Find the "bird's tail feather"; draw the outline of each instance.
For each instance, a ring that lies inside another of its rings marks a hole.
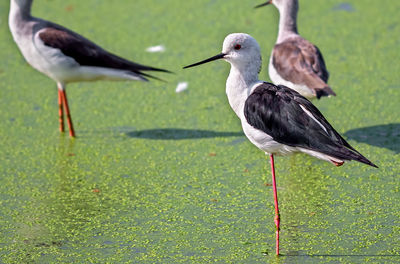
[[[354,151],[343,146],[339,148],[341,149],[337,149],[331,153],[332,156],[336,158],[338,158],[342,160],[354,160],[365,164],[373,167],[378,168],[378,166],[373,163],[357,151]]]
[[[336,96],[335,92],[328,86],[323,87],[325,88],[317,89],[315,90],[317,99],[319,99],[323,96]]]

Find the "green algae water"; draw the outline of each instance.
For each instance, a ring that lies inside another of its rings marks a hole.
[[[247,32],[259,41],[264,61],[260,78],[268,81],[267,68],[268,58],[277,35],[278,11],[272,7],[253,9],[263,1],[214,1],[144,0],[134,1],[56,0],[34,2],[33,15],[62,24],[82,34],[109,50],[134,61],[175,71],[173,75],[159,75],[168,82],[104,82],[72,84],[68,86],[69,101],[78,137],[73,140],[58,131],[57,93],[55,83],[27,65],[12,40],[7,23],[9,0],[3,0],[0,7],[0,263],[400,263],[400,63],[400,21],[398,17],[400,1],[301,1],[298,19],[299,33],[320,47],[331,75],[329,83],[337,94],[335,98],[325,98],[315,103],[331,123],[354,147],[380,167],[376,169],[352,161],[339,168],[304,155],[276,158],[276,165],[281,214],[281,257],[275,258],[274,210],[268,158],[244,138],[239,121],[229,106],[225,93],[225,83],[229,70],[228,63],[218,62],[192,70],[181,70],[183,66],[219,53],[225,36],[233,32]],[[147,53],[146,47],[164,44],[166,51],[161,53]],[[180,94],[174,91],[181,80],[189,83],[188,89]]]

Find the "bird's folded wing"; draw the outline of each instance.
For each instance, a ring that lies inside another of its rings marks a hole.
[[[60,50],[63,54],[72,58],[82,66],[90,66],[101,67],[124,70],[140,73],[140,71],[152,70],[159,71],[166,71],[164,70],[139,64],[126,60],[105,50],[89,40],[78,34],[62,27],[57,25],[53,25],[38,31],[38,35],[45,45]]]
[[[244,111],[247,122],[253,127],[262,131],[269,135],[277,142],[294,147],[300,147],[321,152],[330,155],[336,154],[339,149],[345,147],[355,151],[335,130],[328,122],[321,113],[312,103],[295,91],[282,85],[276,86],[269,83],[263,83],[256,88],[246,101]]]
[[[304,84],[313,89],[322,88],[327,86],[326,82],[328,81],[329,74],[326,68],[322,55],[316,46],[301,38],[288,40],[276,45],[275,46],[273,52],[273,64],[279,75],[286,80],[296,84]]]

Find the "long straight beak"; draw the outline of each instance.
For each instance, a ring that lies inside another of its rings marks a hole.
[[[255,8],[259,8],[267,5],[272,4],[272,0],[270,0],[262,4],[255,6]]]
[[[184,69],[196,66],[209,62],[220,59],[222,59],[227,55],[223,53],[221,53],[217,55],[202,61],[183,67],[183,69]]]

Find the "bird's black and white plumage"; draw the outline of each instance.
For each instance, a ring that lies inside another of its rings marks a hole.
[[[298,0],[270,0],[258,6],[259,7],[271,4],[275,5],[280,13],[279,29],[277,41],[271,53],[269,64],[269,75],[271,80],[276,84],[281,84],[293,89],[309,99],[318,98],[325,96],[336,95],[327,83],[329,76],[322,54],[318,48],[313,44],[299,35],[297,31],[297,24]]]
[[[72,82],[85,81],[90,81],[102,79],[119,80],[146,80],[147,75],[142,71],[154,71],[169,72],[165,70],[135,63],[108,52],[96,44],[77,33],[57,24],[31,16],[30,11],[33,0],[11,0],[10,4],[9,25],[13,37],[25,58],[31,66],[45,74],[56,81],[64,84]]]
[[[308,100],[295,91],[285,86],[281,85],[275,86],[274,84],[265,82],[258,85],[249,96],[246,100],[244,108],[244,115],[248,124],[255,129],[263,132],[270,137],[276,143],[285,145],[287,151],[294,151],[299,150],[319,158],[332,162],[336,165],[340,165],[343,161],[350,160],[355,160],[372,166],[376,166],[363,156],[350,145],[328,122],[317,108]]]
[[[109,52],[87,39],[76,33],[53,23],[48,22],[46,27],[42,29],[38,32],[38,38],[42,41],[44,45],[50,48],[57,49],[64,55],[75,60],[81,67],[91,67],[102,68],[110,70],[120,71],[121,76],[119,78],[118,74],[110,76],[106,74],[98,76],[99,79],[118,79],[125,80],[136,79],[146,81],[148,80],[144,77],[156,78],[142,71],[155,71],[168,72],[168,71],[136,63],[125,59]],[[93,75],[91,78],[95,78]]]
[[[31,66],[57,82],[59,93],[59,98],[62,108],[67,107],[65,88],[67,83],[85,81],[108,80],[136,80],[147,81],[147,77],[159,79],[143,72],[150,71],[168,72],[167,70],[139,64],[120,57],[109,52],[82,36],[66,28],[54,23],[38,18],[31,16],[31,7],[33,0],[10,0],[9,27],[15,42],[26,60]],[[68,117],[70,111],[65,109]]]
[[[227,36],[224,41],[222,53],[197,63],[184,67],[188,68],[219,59],[224,59],[232,65],[226,84],[226,91],[230,105],[236,114],[240,118],[243,130],[248,139],[256,146],[270,156],[275,210],[276,242],[276,255],[280,255],[279,246],[280,218],[274,162],[274,153],[283,155],[297,152],[301,152],[332,163],[338,167],[346,161],[355,160],[377,168],[377,166],[363,156],[347,143],[335,130],[311,102],[297,92],[285,86],[260,81],[258,77],[261,67],[261,61],[260,48],[256,40],[246,33],[235,33]]]
[[[259,46],[255,39],[246,34],[240,33],[227,35],[224,42],[222,53],[204,61],[188,66],[194,66],[217,59],[223,59],[231,63],[231,70],[226,83],[226,91],[230,105],[240,119],[244,133],[253,144],[266,153],[273,154],[285,155],[297,152],[302,152],[337,165],[342,165],[345,161],[354,160],[373,166],[375,165],[350,146],[328,122],[317,108],[307,99],[297,92],[285,86],[259,81],[258,74],[261,67],[261,58]]]

